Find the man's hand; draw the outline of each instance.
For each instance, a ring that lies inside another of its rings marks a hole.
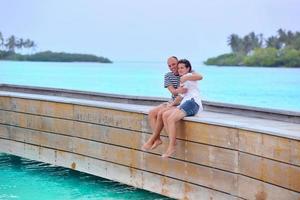
[[[177,93],[180,94],[185,94],[187,92],[187,88],[181,87],[180,87],[176,89]]]

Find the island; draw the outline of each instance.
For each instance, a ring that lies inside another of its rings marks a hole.
[[[24,54],[16,53],[16,49],[20,50],[23,49],[35,49],[37,45],[35,42],[29,39],[17,38],[13,35],[6,39],[5,39],[0,31],[0,60],[19,61],[33,61],[56,62],[90,62],[109,63],[113,63],[110,59],[100,56],[88,54],[71,53],[59,52],[45,51],[32,54]]]
[[[206,65],[229,66],[251,66],[274,67],[300,67],[300,32],[286,31],[282,29],[277,30],[277,35],[269,37],[265,39],[262,34],[256,34],[252,32],[242,37],[236,34],[231,34],[228,38],[228,44],[231,48],[232,53],[223,54],[213,58],[209,58],[204,62]]]

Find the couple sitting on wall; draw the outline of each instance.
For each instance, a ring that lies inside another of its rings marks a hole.
[[[149,111],[149,122],[152,129],[152,135],[142,147],[143,150],[145,151],[154,149],[162,143],[160,137],[160,133],[164,126],[169,136],[170,141],[168,147],[166,151],[162,156],[164,158],[170,157],[171,155],[175,153],[176,139],[176,129],[175,125],[178,121],[187,116],[193,116],[202,111],[203,109],[201,101],[200,93],[197,85],[197,81],[202,79],[201,75],[192,71],[192,67],[189,61],[185,59],[178,60],[176,56],[171,56],[167,61],[168,66],[171,72],[165,74],[164,81],[164,87],[170,91],[172,95],[172,101],[160,105],[154,108]]]

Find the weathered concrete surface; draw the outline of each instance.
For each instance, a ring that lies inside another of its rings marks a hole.
[[[8,84],[0,84],[0,91],[18,92],[22,93],[33,94],[37,94],[55,96],[65,97],[79,99],[83,99],[100,101],[109,102],[122,103],[140,105],[157,105],[163,102],[169,101],[166,98],[154,97],[132,96],[126,95],[111,94],[95,92],[64,89],[39,87],[33,86],[14,85]],[[203,106],[205,111],[209,111],[214,112],[232,114],[242,116],[276,120],[289,122],[296,123],[300,123],[300,112],[289,111],[283,110],[263,108],[225,103],[205,101],[203,101]]]
[[[209,112],[203,112],[199,118],[190,117],[181,122],[178,127],[178,142],[175,156],[169,159],[162,159],[160,155],[165,151],[168,139],[164,131],[162,135],[163,145],[151,152],[145,152],[141,150],[141,145],[150,137],[150,131],[147,120],[147,113],[150,107],[130,104],[104,102],[71,98],[1,91],[0,96],[0,151],[89,173],[175,198],[182,199],[288,199],[300,200],[300,124]]]

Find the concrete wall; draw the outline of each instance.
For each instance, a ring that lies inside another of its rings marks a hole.
[[[113,102],[124,103],[128,104],[151,105],[156,105],[160,104],[169,100],[170,99],[158,97],[137,96],[123,95],[102,93],[96,92],[65,89],[31,86],[4,84],[0,84],[0,91],[4,91],[24,93],[32,94],[47,95],[80,99],[84,99],[100,101]],[[276,109],[264,108],[242,105],[231,104],[219,102],[202,101],[203,105],[205,111],[209,111],[221,113],[235,114],[235,115],[268,119],[277,120],[294,123],[300,124],[300,112],[281,110]]]
[[[147,114],[139,111],[128,111],[117,108],[115,109],[77,103],[71,103],[7,96],[0,96],[0,151],[85,172],[165,195],[173,198],[184,199],[251,199],[263,200],[267,199],[300,200],[300,140],[287,138],[244,130],[238,128],[183,120],[178,127],[178,138],[176,156],[168,159],[161,159],[161,153],[165,151],[168,140],[164,132],[162,138],[165,143],[153,152],[142,152],[141,145],[150,137],[150,131],[147,120]]]

